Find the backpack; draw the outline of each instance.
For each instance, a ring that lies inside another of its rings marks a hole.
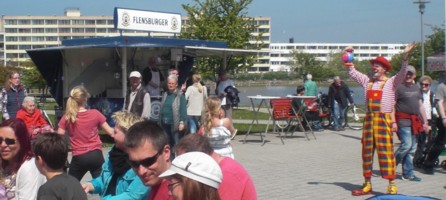
[[[238,89],[237,89],[233,86],[229,86],[225,88],[224,91],[226,94],[227,104],[232,106],[233,107],[237,107],[240,101],[239,94],[240,93]]]

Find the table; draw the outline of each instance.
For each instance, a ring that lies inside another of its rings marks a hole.
[[[312,123],[309,123],[309,122],[306,117],[304,107],[307,107],[305,106],[300,106],[298,111],[296,111],[293,107],[294,114],[295,112],[296,117],[301,116],[306,123],[310,131],[314,138],[315,140],[316,138],[313,131],[311,127]],[[293,98],[300,99],[304,101],[302,104],[305,105],[305,100],[316,100],[316,96],[296,96],[288,95],[285,97],[289,98]],[[309,137],[307,136],[307,132],[304,130],[307,140],[309,140]],[[301,125],[303,127],[301,123],[299,122]]]
[[[267,96],[257,95],[255,96],[247,96],[250,100],[253,111],[253,119],[248,130],[248,131],[245,136],[243,144],[244,143],[246,143],[246,140],[248,136],[250,133],[251,129],[254,124],[254,122],[257,122],[257,126],[259,124],[258,121],[258,114],[262,105],[266,107],[268,111],[269,115],[269,117],[265,131],[265,133],[264,134],[260,133],[261,140],[263,146],[266,142],[264,138],[265,137],[268,130],[270,124],[272,124],[272,120],[271,122],[272,116],[271,111],[269,103],[269,100],[273,99],[277,99],[281,97],[271,96]],[[260,101],[258,105],[256,106],[254,102],[255,100]],[[257,110],[256,108],[257,106]]]

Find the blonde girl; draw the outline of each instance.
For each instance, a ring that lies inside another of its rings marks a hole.
[[[234,156],[230,142],[232,135],[236,133],[236,129],[234,127],[231,118],[224,118],[224,113],[221,107],[220,99],[216,97],[211,97],[206,100],[205,109],[205,119],[204,124],[205,134],[208,138],[211,145],[215,152],[223,156],[234,158]]]
[[[80,181],[88,170],[93,178],[99,176],[104,159],[102,153],[102,143],[99,137],[99,132],[98,128],[100,127],[109,135],[113,134],[113,129],[107,124],[105,116],[95,109],[87,109],[86,106],[89,94],[85,87],[81,86],[75,86],[70,92],[66,105],[65,115],[63,116],[58,124],[58,133],[64,135],[67,131],[69,136],[73,155],[68,173]]]
[[[207,97],[207,91],[205,86],[201,85],[201,75],[197,74],[193,74],[192,77],[193,84],[186,89],[185,95],[187,102],[187,123],[189,129],[189,133],[193,134],[197,133],[197,127],[199,127],[198,121],[199,123],[201,116],[204,109],[204,104]]]

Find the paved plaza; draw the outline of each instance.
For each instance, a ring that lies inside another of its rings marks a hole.
[[[232,143],[235,153],[236,160],[243,164],[253,178],[258,194],[258,199],[263,200],[326,199],[365,199],[385,193],[388,182],[380,177],[377,161],[374,165],[374,174],[372,180],[374,194],[358,197],[351,196],[351,190],[359,188],[363,182],[360,151],[361,147],[360,143],[361,131],[346,130],[338,132],[327,130],[316,133],[317,141],[310,137],[310,141],[306,140],[303,132],[295,132],[292,136],[285,138],[285,145],[283,145],[275,133],[267,133],[267,143],[262,146],[258,135],[249,136],[247,144],[243,144],[244,135],[236,136]],[[401,165],[397,170],[397,178],[398,193],[410,196],[426,196],[441,199],[446,199],[446,171],[440,167],[436,168],[435,175],[427,175],[417,171],[415,173],[424,180],[420,182],[401,181]],[[90,195],[88,199],[100,199],[95,195]],[[399,141],[395,137],[394,141],[397,147]],[[446,156],[441,156],[440,160],[446,160]],[[90,177],[85,176],[84,181]]]

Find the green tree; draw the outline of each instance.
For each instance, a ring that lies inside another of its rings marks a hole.
[[[185,25],[180,36],[181,38],[206,40],[223,41],[227,42],[229,48],[238,48],[240,49],[253,48],[249,41],[251,34],[257,26],[254,22],[253,18],[247,17],[247,7],[253,0],[194,0],[195,5],[183,4],[182,7],[186,11],[190,21],[190,24]],[[223,58],[197,58],[196,64],[200,73],[209,78],[214,76],[217,72],[225,67]],[[226,71],[235,73],[242,71],[253,64],[253,56],[242,56],[244,57],[229,56],[226,61]],[[258,42],[253,46],[260,50],[261,43],[259,39],[261,35],[255,37]]]
[[[445,32],[444,25],[441,27],[435,26],[431,27],[433,32],[431,35],[427,36],[427,39],[425,48],[429,56],[434,55],[441,53],[445,51]]]

